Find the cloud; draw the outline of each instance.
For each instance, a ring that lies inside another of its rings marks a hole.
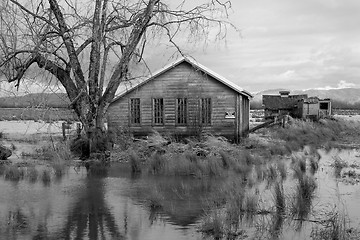
[[[284,72],[279,75],[279,78],[282,79],[288,80],[292,79],[297,76],[296,72],[293,70],[289,70],[285,72]]]
[[[356,85],[357,84],[351,83],[347,83],[346,81],[342,80],[338,83],[338,88],[346,88],[355,87]]]
[[[317,90],[325,90],[338,89],[349,88],[356,87],[356,84],[352,83],[349,83],[343,80],[342,80],[338,82],[336,87],[326,86],[327,87],[314,88]]]

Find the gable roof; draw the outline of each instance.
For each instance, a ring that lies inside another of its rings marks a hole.
[[[254,97],[249,92],[241,88],[232,82],[228,80],[220,75],[214,72],[208,68],[200,64],[196,61],[187,57],[183,57],[153,73],[152,75],[142,82],[136,85],[114,98],[112,102],[114,102],[136,89],[144,85],[148,82],[154,79],[165,72],[166,72],[177,66],[182,63],[185,62],[189,63],[193,67],[212,77],[213,78],[227,86],[240,94],[250,98]]]

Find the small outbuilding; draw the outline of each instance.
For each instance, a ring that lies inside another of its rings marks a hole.
[[[328,99],[320,99],[317,97],[308,97],[310,98],[302,99],[298,104],[302,119],[311,119],[315,120],[329,116],[332,114],[331,100],[327,98]]]
[[[326,117],[331,115],[332,111],[331,100],[327,98],[325,99],[320,99],[317,97],[310,97],[306,94],[294,95],[290,95],[290,91],[280,91],[278,95],[263,95],[263,104],[265,112],[265,118],[270,119],[285,115],[289,115],[295,118],[318,120],[320,118]]]
[[[291,117],[301,118],[301,111],[299,111],[298,105],[300,101],[307,98],[307,94],[295,95],[290,95],[290,91],[284,91],[279,91],[279,95],[264,95],[262,96],[265,118],[266,119],[271,119],[279,116],[288,115],[293,116]]]
[[[216,135],[224,136],[233,140],[238,141],[241,137],[246,136],[249,129],[249,101],[252,96],[250,93],[190,58],[182,58],[160,70],[144,81],[121,94],[115,98],[109,107],[108,114],[108,127],[115,129],[120,127],[129,131],[136,136],[139,135],[147,135],[155,130],[160,133],[167,134],[174,136],[185,136],[198,135],[205,132]]]

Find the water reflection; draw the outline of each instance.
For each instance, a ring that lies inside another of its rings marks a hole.
[[[201,239],[204,237],[196,231],[204,217],[204,211],[213,210],[214,214],[209,216],[209,238],[223,237],[233,239],[249,236],[259,239],[307,239],[311,231],[309,221],[314,219],[315,208],[334,200],[334,196],[339,196],[338,203],[346,197],[347,203],[357,204],[358,187],[348,187],[333,179],[333,167],[326,168],[323,164],[323,159],[319,162],[320,166],[313,167],[310,159],[306,159],[306,169],[302,166],[285,171],[285,165],[273,164],[269,167],[257,166],[246,181],[241,177],[197,179],[190,177],[172,177],[140,175],[132,175],[129,170],[121,165],[113,165],[106,173],[102,172],[100,177],[93,172],[87,172],[85,168],[77,169],[69,168],[63,175],[55,176],[53,171],[46,166],[27,167],[10,169],[0,165],[0,239]],[[51,174],[45,184],[43,174],[44,170]],[[5,177],[6,172],[13,172],[14,180]],[[215,224],[220,224],[219,235],[215,234]],[[354,196],[345,194],[353,189],[357,189]],[[19,169],[20,179],[15,173]],[[359,217],[354,211],[349,213]],[[329,162],[334,162],[330,156]],[[270,185],[268,179],[272,179]],[[290,174],[292,170],[295,174]],[[225,230],[228,234],[224,235]]]
[[[62,177],[52,175],[44,181],[43,173],[45,167],[36,167],[36,175],[33,167],[29,167],[29,172],[24,168],[25,174],[23,180],[8,180],[3,177],[0,181],[0,189],[4,192],[0,197],[0,239],[136,239],[158,239],[160,233],[171,239],[198,239],[200,235],[196,231],[194,224],[203,212],[203,200],[207,197],[203,193],[209,189],[209,182],[200,181],[196,182],[191,179],[161,179],[149,177],[131,176],[128,171],[116,171],[116,166],[105,175],[98,176],[83,169],[78,173],[70,168]],[[32,178],[28,177],[27,172],[31,173]]]
[[[85,235],[89,239],[98,239],[103,238],[108,234],[114,239],[124,239],[124,236],[119,232],[118,227],[115,222],[115,219],[106,202],[104,196],[104,184],[102,178],[92,177],[88,177],[85,182],[84,191],[79,195],[77,200],[73,206],[69,210],[64,226],[61,230],[61,236],[67,239],[84,239]]]

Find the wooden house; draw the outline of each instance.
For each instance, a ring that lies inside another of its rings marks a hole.
[[[249,128],[249,101],[252,95],[248,92],[190,58],[182,58],[160,70],[144,81],[121,94],[115,98],[109,107],[108,114],[108,125],[110,129],[120,127],[125,128],[135,135],[147,135],[155,130],[159,132],[175,136],[184,136],[197,135],[204,132],[224,136],[233,140],[238,141],[241,137],[246,135]]]
[[[331,106],[331,99],[320,99],[317,97],[308,97],[307,94],[295,95],[290,95],[288,91],[279,91],[280,95],[263,95],[263,104],[265,112],[265,118],[268,119],[284,115],[289,115],[295,118],[318,120],[320,118],[326,117],[332,115]]]

